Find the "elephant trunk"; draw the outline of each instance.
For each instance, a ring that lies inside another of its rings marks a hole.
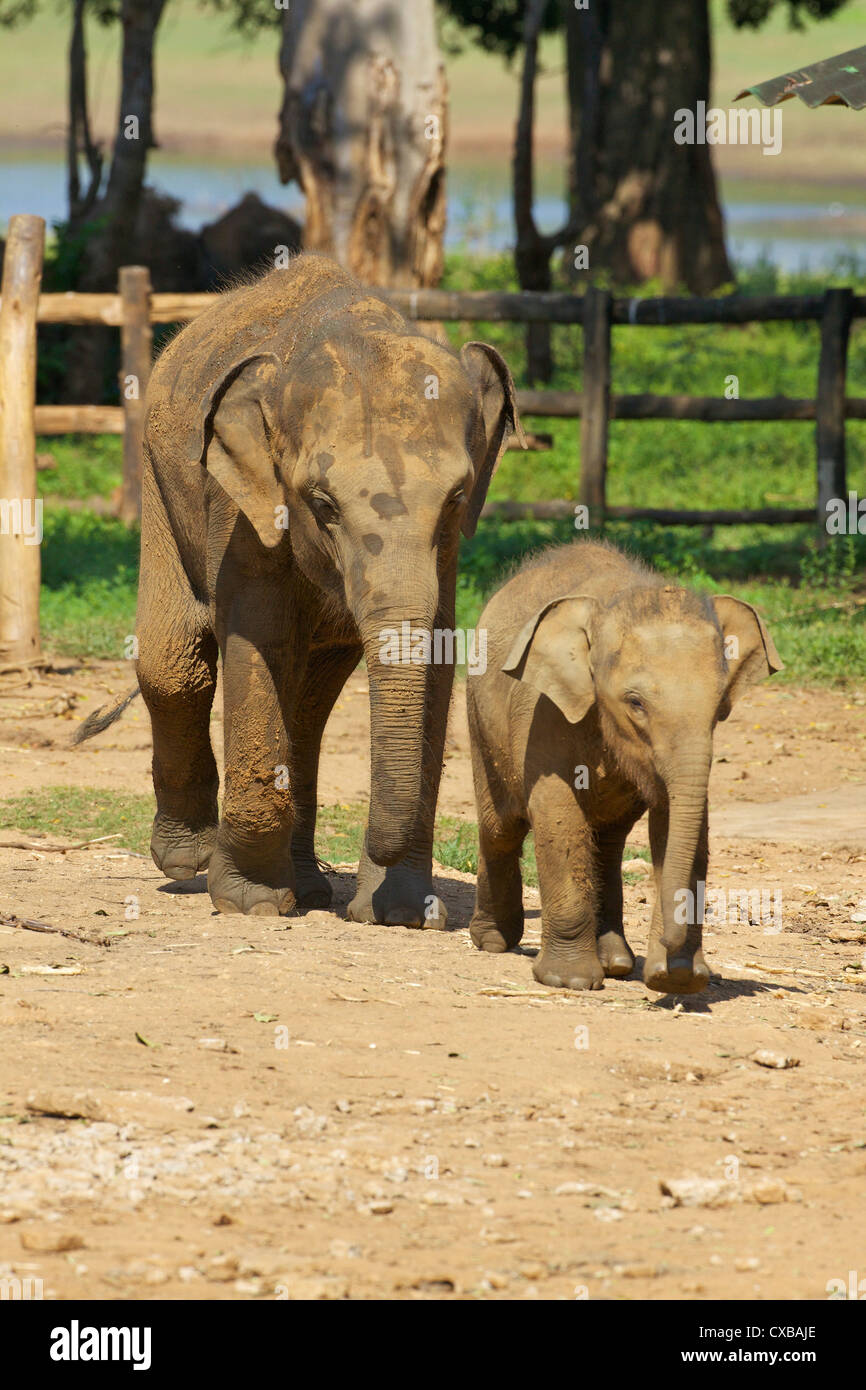
[[[369,679],[371,723],[371,795],[366,847],[370,859],[377,865],[389,866],[404,858],[410,847],[422,799],[425,710],[429,659],[424,652],[429,653],[432,636],[432,621],[429,616],[409,621],[402,610],[398,615],[380,617],[361,626]]]
[[[661,878],[662,943],[668,952],[681,952],[686,942],[689,925],[697,919],[699,908],[687,891],[691,888],[695,857],[702,829],[712,755],[711,739],[706,739],[679,750],[665,776],[669,808],[668,833]]]

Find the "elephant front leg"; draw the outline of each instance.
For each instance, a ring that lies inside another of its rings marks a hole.
[[[635,964],[634,956],[625,937],[623,922],[623,900],[622,857],[627,837],[635,821],[631,818],[626,822],[601,827],[596,834],[596,847],[601,883],[597,946],[599,957],[606,976],[624,977],[630,974]]]
[[[294,813],[291,847],[297,904],[302,909],[327,908],[332,900],[332,889],[328,879],[319,867],[315,849],[315,832],[317,809],[317,782],[321,739],[332,708],[346,681],[363,654],[360,645],[330,647],[311,651],[294,718],[291,738],[293,757],[291,772]]]
[[[709,983],[709,969],[704,959],[702,947],[703,902],[708,864],[708,808],[705,802],[702,824],[689,886],[690,895],[681,908],[689,913],[687,937],[684,947],[672,960],[662,942],[663,926],[661,900],[661,877],[668,836],[668,816],[666,810],[650,810],[649,819],[650,842],[654,868],[656,895],[642,979],[648,988],[663,993],[689,994],[702,991]]]
[[[288,915],[296,905],[290,848],[293,814],[289,769],[290,755],[286,695],[297,659],[291,642],[267,643],[230,631],[224,646],[224,693],[225,769],[223,815],[209,867],[208,886],[214,905],[220,912],[259,915]]]
[[[597,890],[594,846],[590,829],[567,780],[548,774],[536,782],[529,800],[529,814],[534,836],[542,912],[542,946],[532,968],[535,978],[544,985],[583,990],[603,989],[604,970],[597,951]]]
[[[410,851],[396,864],[387,868],[374,864],[367,853],[366,842],[360,858],[356,894],[347,909],[350,920],[444,930],[447,925],[447,908],[432,887],[432,852],[437,801],[442,771],[449,705],[454,673],[452,663],[434,663],[428,671],[421,799]],[[453,630],[454,617],[439,612],[435,628]]]

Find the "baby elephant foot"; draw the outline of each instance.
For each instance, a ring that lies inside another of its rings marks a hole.
[[[597,951],[605,975],[609,977],[624,977],[629,975],[634,967],[635,959],[622,932],[613,930],[602,933],[597,939]]]
[[[306,911],[316,909],[325,909],[330,906],[333,896],[333,889],[327,877],[314,859],[297,856],[293,854],[292,859],[294,869],[295,889],[295,897],[298,908]]]
[[[442,901],[433,891],[430,876],[400,864],[386,868],[362,861],[359,871],[357,891],[346,912],[352,921],[444,930],[448,919],[447,909]]]
[[[241,845],[221,831],[211,857],[208,874],[208,889],[215,908],[221,913],[266,916],[289,915],[296,906],[290,856],[284,840],[269,853],[266,846]]]
[[[604,971],[595,950],[570,954],[554,953],[548,948],[543,948],[533,964],[533,975],[540,983],[550,987],[558,987],[576,990],[601,990],[604,986]]]
[[[524,925],[522,909],[519,916],[498,922],[491,916],[476,909],[470,922],[470,936],[473,943],[479,950],[495,953],[503,953],[517,946],[522,938]]]
[[[215,845],[218,828],[216,822],[195,828],[158,813],[154,819],[150,846],[152,858],[158,869],[168,878],[175,880],[189,880],[195,878],[197,873],[207,868]]]
[[[693,954],[685,949],[680,955],[670,956],[660,941],[651,941],[648,945],[643,974],[643,981],[648,988],[661,993],[688,994],[701,992],[709,983],[709,971],[699,946]]]

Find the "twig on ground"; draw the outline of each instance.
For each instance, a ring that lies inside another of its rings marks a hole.
[[[6,841],[0,839],[0,849],[13,848],[46,852],[54,852],[65,853],[73,850],[77,850],[121,837],[121,832],[116,832],[112,834],[86,840],[72,844],[62,845],[51,845],[21,840]]]
[[[13,914],[0,913],[0,925],[15,928],[23,929],[41,933],[57,934],[81,944],[105,946],[112,944],[102,938],[94,940],[81,936],[71,931],[39,921],[32,919],[19,919]]]

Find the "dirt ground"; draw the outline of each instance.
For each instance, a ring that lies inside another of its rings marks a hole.
[[[170,886],[149,861],[102,844],[66,853],[0,848],[1,911],[64,929],[66,937],[0,924],[0,1279],[41,1280],[44,1298],[439,1298],[824,1299],[829,1280],[865,1277],[866,1067],[866,693],[808,692],[767,684],[745,699],[719,731],[711,797],[711,888],[781,891],[782,931],[751,921],[714,926],[706,933],[713,983],[705,995],[682,1001],[649,993],[636,976],[589,996],[542,989],[530,974],[539,935],[538,894],[527,889],[528,931],[520,953],[482,956],[467,940],[474,891],[471,877],[441,868],[436,885],[450,912],[447,932],[354,925],[341,914],[354,889],[350,869],[335,871],[336,910],[281,920],[216,915],[201,881]],[[34,686],[0,689],[4,797],[52,784],[149,791],[149,730],[139,701],[112,730],[78,752],[65,746],[80,716],[129,683],[128,667],[62,665]],[[337,707],[325,740],[321,803],[364,799],[368,776],[366,681],[357,673]],[[462,691],[455,701],[440,810],[475,819]],[[642,878],[625,888],[627,933],[639,957],[647,941],[647,889]]]

